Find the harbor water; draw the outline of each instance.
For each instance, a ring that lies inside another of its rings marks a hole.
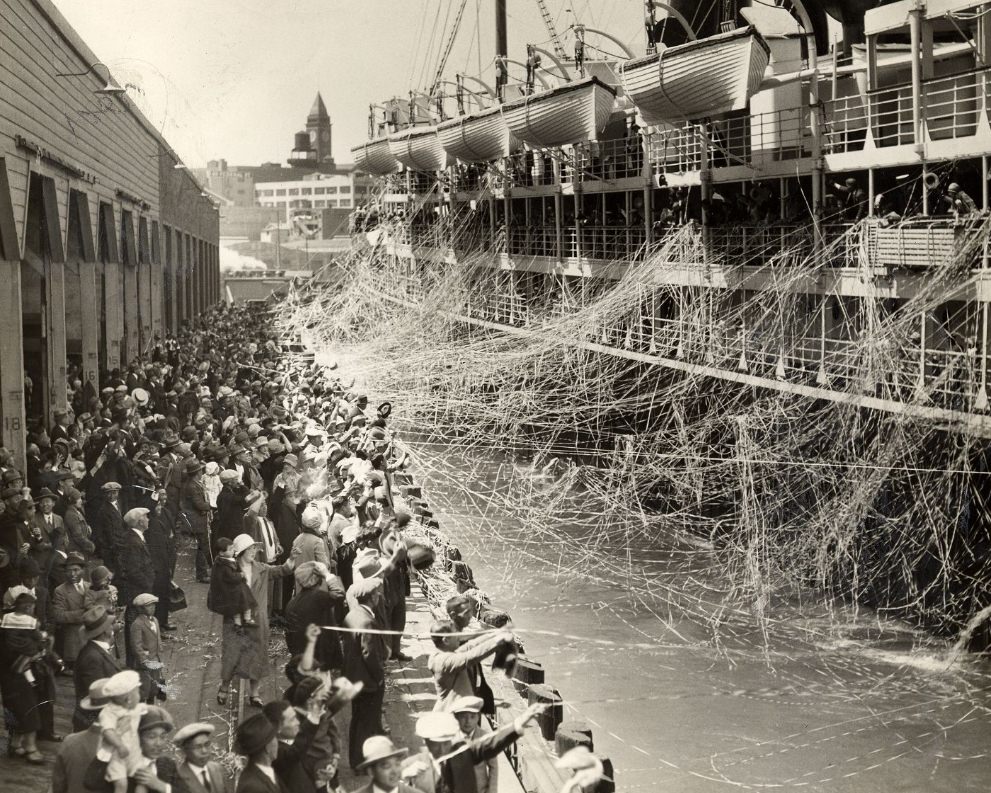
[[[498,485],[508,462],[497,453],[475,454],[469,459],[450,458],[451,466],[472,472],[476,481],[452,486],[449,475],[417,474],[445,532],[460,546],[481,590],[513,615],[529,656],[545,664],[547,679],[567,702],[565,718],[587,720],[594,726],[595,750],[614,761],[619,790],[717,791],[721,790],[942,791],[986,791],[991,780],[991,694],[987,661],[966,656],[949,665],[948,644],[876,615],[836,603],[828,613],[806,604],[801,612],[786,603],[770,607],[760,620],[735,612],[729,617],[702,595],[690,611],[678,613],[672,594],[706,590],[700,557],[712,554],[703,547],[686,550],[683,542],[635,542],[623,547],[597,547],[581,559],[586,537],[536,537],[510,515],[495,514],[482,494]]]
[[[663,791],[790,790],[872,793],[985,791],[991,781],[991,667],[985,659],[964,654],[950,663],[950,643],[845,603],[769,601],[758,615],[716,593],[725,592],[715,550],[683,538],[590,536],[580,522],[557,521],[553,532],[535,531],[533,523],[503,508],[505,490],[531,478],[536,490],[561,486],[536,463],[518,460],[499,450],[472,450],[405,438],[414,462],[412,470],[445,534],[459,547],[481,590],[511,615],[529,656],[545,665],[547,682],[560,692],[566,704],[565,718],[585,720],[593,726],[596,752],[613,760],[618,789]],[[377,399],[374,373],[363,371],[360,353],[338,349],[319,354],[327,362],[335,360]]]

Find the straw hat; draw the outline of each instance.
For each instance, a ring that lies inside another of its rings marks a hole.
[[[409,750],[402,748],[397,748],[388,737],[381,735],[376,735],[365,740],[362,746],[362,761],[355,767],[355,771],[360,771],[380,761],[393,757],[405,757]]]
[[[110,699],[105,690],[110,678],[101,678],[92,682],[89,687],[88,694],[78,703],[81,710],[94,711],[99,710],[109,703]]]

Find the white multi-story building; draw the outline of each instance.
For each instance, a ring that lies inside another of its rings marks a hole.
[[[351,209],[364,202],[373,185],[373,180],[366,175],[353,172],[349,173],[326,174],[314,173],[294,181],[262,182],[254,184],[256,204],[263,207],[272,207],[284,210],[286,219],[290,218],[294,210],[338,208]]]

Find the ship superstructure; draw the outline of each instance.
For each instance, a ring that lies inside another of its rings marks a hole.
[[[629,265],[652,257],[651,284],[742,293],[780,287],[774,263],[814,263],[814,273],[786,287],[806,305],[773,339],[757,319],[730,332],[712,317],[709,328],[683,328],[696,314],[680,305],[653,306],[634,329],[602,329],[616,355],[647,355],[663,365],[702,367],[716,376],[833,399],[855,397],[880,409],[920,411],[943,420],[981,423],[987,406],[987,261],[977,220],[988,207],[988,156],[991,152],[986,57],[991,57],[991,34],[983,6],[966,0],[926,4],[905,0],[865,11],[861,30],[846,28],[846,47],[837,42],[829,54],[816,54],[815,24],[802,9],[756,5],[739,9],[739,25],[700,39],[683,19],[683,43],[623,60],[591,59],[538,72],[547,78],[498,87],[499,98],[473,95],[462,113],[444,118],[427,96],[384,105],[369,141],[353,150],[360,168],[388,177],[384,200],[372,215],[400,219],[388,248],[400,270],[417,274],[423,261],[441,262],[483,249],[493,252],[499,288],[473,304],[478,320],[513,327],[526,326],[529,308],[557,294],[564,312],[584,279],[619,278]],[[873,373],[874,389],[857,372],[859,302],[879,300],[887,314],[924,287],[933,269],[963,256],[941,304],[918,318],[917,332],[898,357],[898,371]]]
[[[614,392],[627,387],[629,413],[587,405],[585,425],[569,412],[571,424],[630,433],[629,454],[670,509],[662,518],[715,534],[733,524],[747,588],[771,586],[773,565],[794,567],[793,579],[840,587],[853,597],[924,612],[943,626],[967,616],[987,586],[979,570],[987,536],[986,467],[989,313],[988,247],[991,24],[987,6],[966,0],[932,3],[904,0],[874,7],[846,0],[820,4],[646,3],[646,46],[637,51],[607,33],[575,24],[544,47],[529,44],[525,61],[510,59],[504,40],[497,42],[495,86],[468,76],[372,107],[368,142],[353,149],[359,168],[383,177],[377,199],[354,216],[354,230],[375,272],[374,294],[400,306],[440,308],[451,324],[530,345],[554,332],[584,355],[591,379],[599,366]],[[505,378],[503,387],[524,387],[544,371]],[[467,392],[450,377],[450,413]],[[560,379],[553,386],[577,399],[587,398]],[[526,412],[497,426],[523,427]],[[474,370],[460,381],[491,377]],[[485,409],[509,411],[506,399]],[[480,407],[469,420],[489,420]],[[947,526],[960,531],[950,544]]]

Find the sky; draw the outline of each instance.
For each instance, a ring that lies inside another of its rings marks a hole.
[[[447,33],[463,1],[465,9],[444,76],[451,81],[459,71],[491,81],[494,48],[494,0],[166,0],[53,0],[57,7],[138,105],[190,167],[203,167],[208,160],[223,158],[235,166],[287,160],[295,132],[302,130],[317,91],[321,92],[333,123],[333,155],[338,162],[351,162],[349,149],[367,138],[368,104],[408,93],[432,80]],[[545,0],[560,33],[577,20],[614,34],[642,55],[642,0]],[[527,42],[551,46],[535,0],[508,0],[509,58],[525,62]],[[570,54],[573,39],[566,33],[564,47]]]

